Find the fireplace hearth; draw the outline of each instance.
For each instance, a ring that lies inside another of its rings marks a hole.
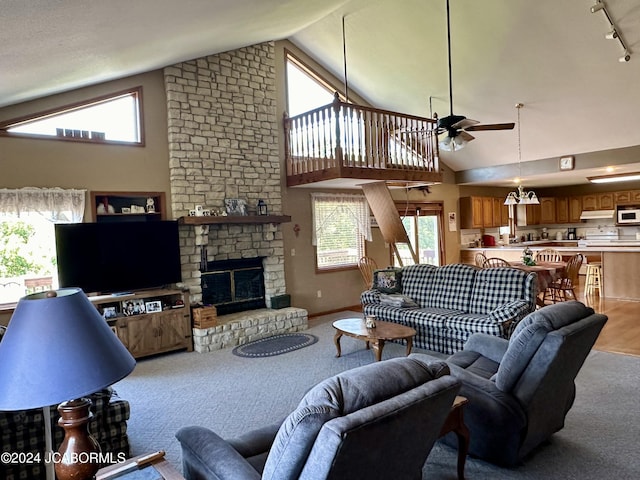
[[[216,306],[218,315],[222,315],[255,309],[266,308],[263,261],[262,257],[207,262],[206,271],[201,271],[202,304]]]

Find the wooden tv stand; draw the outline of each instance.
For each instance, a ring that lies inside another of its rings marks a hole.
[[[193,351],[190,305],[188,292],[177,289],[157,289],[153,290],[136,291],[124,294],[93,296],[89,298],[104,317],[107,312],[105,319],[109,324],[114,332],[135,358],[182,349]],[[134,305],[155,307],[154,311],[125,316],[126,305]],[[150,302],[159,302],[154,304],[149,306]],[[112,318],[109,314],[116,314]]]

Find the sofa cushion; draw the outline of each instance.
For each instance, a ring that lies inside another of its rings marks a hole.
[[[509,346],[501,362],[495,378],[496,386],[503,391],[509,391],[514,387],[523,371],[529,364],[532,358],[549,332],[560,328],[593,314],[594,310],[577,301],[571,301],[555,305],[553,309],[542,308],[528,315],[520,321],[509,341]]]
[[[401,324],[405,324],[405,313],[406,309],[399,307],[386,306],[381,304],[369,304],[363,306],[363,315],[373,315],[380,320]]]
[[[463,264],[450,264],[438,268],[430,279],[431,283],[427,299],[427,306],[433,308],[441,308],[457,310],[463,312],[469,312],[469,304],[471,297],[476,275],[481,270],[474,266]]]
[[[402,293],[408,296],[418,303],[420,307],[430,306],[428,303],[430,294],[430,290],[433,284],[432,278],[440,267],[434,265],[422,264],[410,265],[403,268],[402,287],[403,285]]]
[[[513,268],[502,267],[494,268],[480,269],[475,277],[475,281],[468,311],[472,313],[488,313],[501,306],[516,300],[524,300],[529,303],[531,312],[535,309],[536,283],[536,277],[534,273],[529,273]]]

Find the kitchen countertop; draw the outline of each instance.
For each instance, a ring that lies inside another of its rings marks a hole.
[[[565,240],[559,241],[545,240],[540,241],[520,242],[502,246],[498,245],[490,247],[461,247],[461,250],[476,251],[497,250],[516,250],[521,251],[528,246],[533,252],[546,248],[552,248],[561,251],[577,251],[575,250],[590,252],[640,252],[640,242],[636,241],[614,241],[610,242],[602,241],[599,245],[579,246],[577,241]],[[576,246],[560,246],[569,242],[574,242]]]

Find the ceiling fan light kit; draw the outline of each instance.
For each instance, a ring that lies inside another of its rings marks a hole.
[[[613,40],[617,40],[620,44],[624,51],[624,53],[618,60],[619,62],[624,63],[629,61],[631,56],[630,52],[623,39],[619,31],[610,16],[605,4],[602,0],[598,0],[590,9],[591,13],[602,11],[610,25],[611,30],[604,35],[606,39]]]
[[[450,115],[440,118],[434,115],[437,120],[437,131],[438,135],[446,133],[447,135],[444,139],[439,141],[439,148],[444,151],[452,152],[464,148],[466,144],[476,138],[467,132],[472,131],[501,130],[510,130],[514,128],[514,123],[490,124],[481,124],[476,120],[470,119],[461,115],[454,115],[453,110],[452,75],[451,48],[450,13],[449,4],[449,0],[446,1],[447,36],[448,58],[449,92],[449,97]]]

